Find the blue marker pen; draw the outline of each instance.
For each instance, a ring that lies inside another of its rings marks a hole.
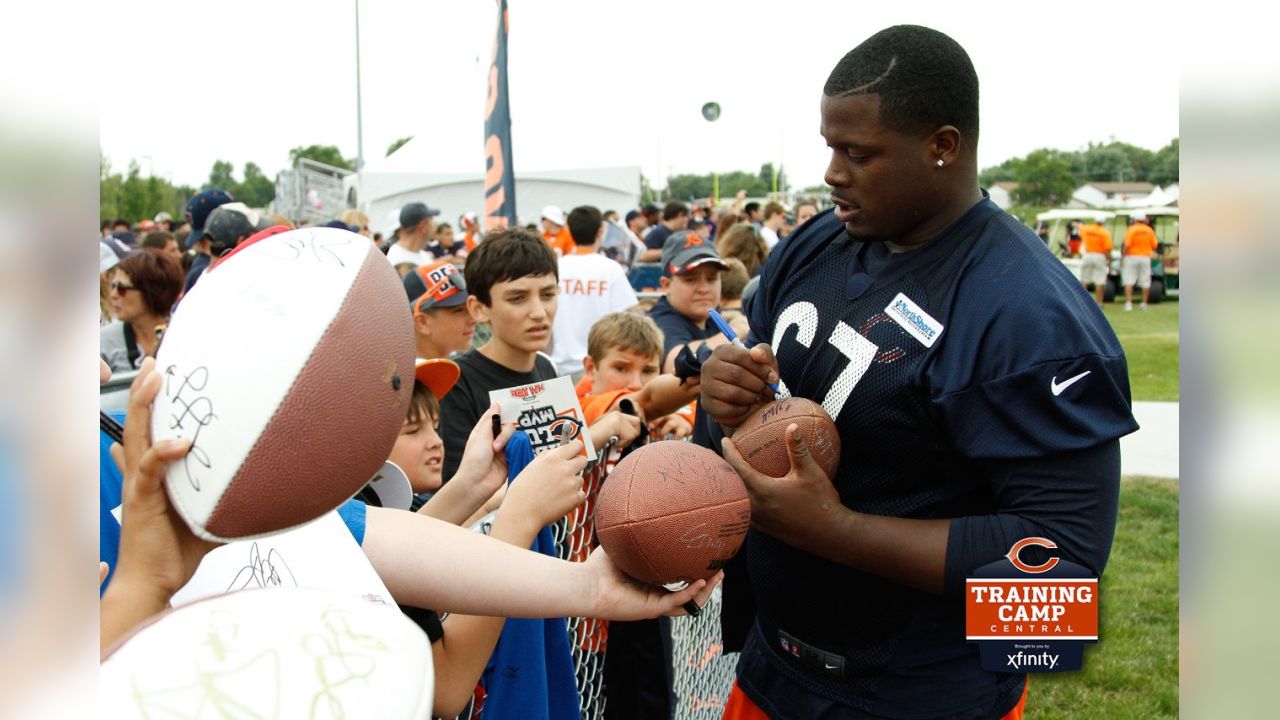
[[[731,343],[740,348],[746,349],[746,347],[722,316],[716,310],[712,309],[709,312],[709,318],[717,328]],[[776,393],[780,392],[776,383],[768,383],[768,386]]]

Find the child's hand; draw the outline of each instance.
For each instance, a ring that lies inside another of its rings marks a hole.
[[[146,616],[164,609],[175,592],[188,581],[207,552],[219,545],[197,537],[170,504],[164,488],[165,467],[191,450],[191,440],[173,439],[151,445],[151,405],[164,379],[155,369],[155,360],[147,356],[129,394],[129,410],[124,422],[124,485],[122,489],[122,522],[120,526],[120,551],[108,591],[110,597],[129,604],[123,609],[117,607],[101,629],[104,643]]]
[[[655,421],[650,427],[653,437],[660,440],[672,439],[681,440],[691,435],[693,429],[690,423],[678,414],[670,414]]]
[[[596,422],[590,426],[592,440],[596,447],[603,447],[611,437],[617,436],[619,448],[628,447],[640,434],[641,425],[643,421],[641,417],[620,412],[615,410],[609,412],[598,418]]]
[[[540,454],[518,475],[508,488],[498,517],[505,522],[518,522],[521,529],[533,535],[544,526],[562,518],[586,499],[581,474],[587,464],[582,441],[574,440]]]
[[[680,591],[670,592],[661,587],[645,585],[623,574],[611,561],[603,548],[597,547],[590,555],[584,564],[593,577],[597,590],[595,596],[596,612],[590,616],[614,620],[631,620],[651,618],[661,615],[678,616],[687,614],[687,603],[693,601],[699,609],[706,604],[714,587],[723,579],[723,572],[718,573],[709,580],[699,580]]]
[[[483,490],[483,496],[488,497],[498,490],[506,481],[508,471],[504,451],[505,446],[515,429],[515,423],[502,423],[500,432],[495,439],[493,432],[493,416],[500,416],[500,406],[495,402],[483,413],[471,432],[463,452],[463,456],[452,481],[460,480],[475,483]]]

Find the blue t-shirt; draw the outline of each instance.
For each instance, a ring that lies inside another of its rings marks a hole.
[[[758,618],[741,656],[739,676],[744,691],[767,711],[812,716],[992,717],[1011,708],[1022,688],[1023,676],[982,671],[976,647],[964,643],[963,576],[1009,551],[1003,534],[984,530],[1029,522],[1056,536],[1064,556],[1101,572],[1115,521],[1104,506],[1077,514],[1067,496],[1040,497],[1035,486],[1003,491],[1008,466],[1103,446],[1134,430],[1124,354],[1111,328],[1090,296],[1031,231],[984,199],[931,243],[912,252],[890,255],[882,243],[853,240],[829,210],[808,222],[770,256],[749,308],[750,344],[771,342],[789,393],[821,402],[841,432],[841,463],[833,481],[843,504],[859,512],[905,518],[952,518],[944,595],[930,594],[805,553],[754,529],[748,536],[746,551]],[[783,650],[784,641],[828,654],[824,668],[795,659]]]

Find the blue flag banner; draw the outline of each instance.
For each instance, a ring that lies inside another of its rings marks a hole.
[[[510,127],[511,121],[508,88],[507,55],[507,39],[509,24],[507,0],[497,0],[499,16],[488,80],[485,120],[485,179],[484,230],[488,232],[497,226],[517,226],[515,188]]]

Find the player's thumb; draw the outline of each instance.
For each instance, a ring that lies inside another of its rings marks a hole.
[[[791,464],[791,473],[798,475],[806,474],[820,468],[810,449],[809,442],[812,438],[812,432],[800,432],[798,424],[792,422],[787,428],[785,434],[786,443]]]
[[[778,366],[776,358],[770,345],[766,343],[760,343],[750,348],[749,353],[752,360],[771,369],[776,373],[778,372]]]

